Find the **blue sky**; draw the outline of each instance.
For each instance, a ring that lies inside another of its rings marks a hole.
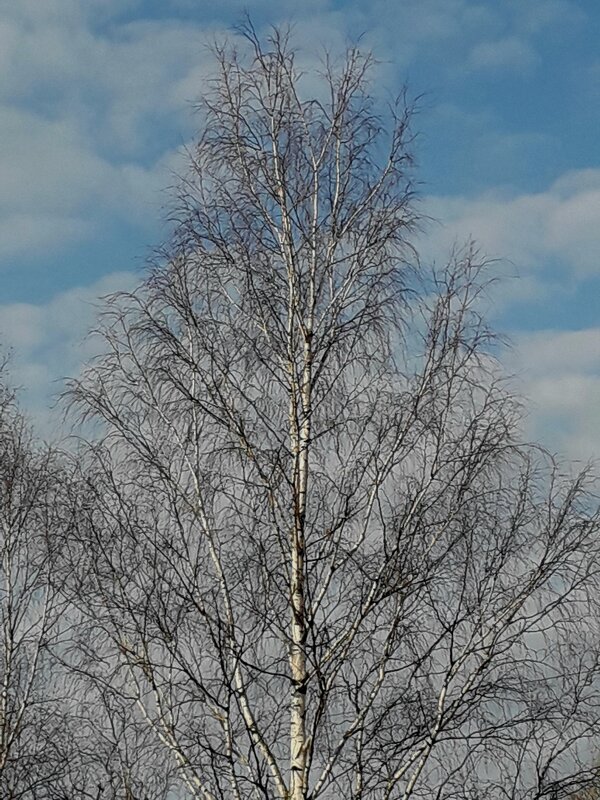
[[[193,137],[195,121],[190,109],[211,66],[206,42],[227,34],[247,9],[258,28],[287,20],[294,24],[296,42],[308,63],[323,45],[337,50],[358,37],[379,56],[378,87],[393,91],[407,81],[411,95],[423,94],[417,126],[421,133],[417,151],[425,210],[440,221],[424,236],[423,251],[439,259],[454,242],[473,235],[489,255],[506,259],[501,271],[519,276],[498,288],[492,311],[495,324],[510,334],[516,346],[506,360],[521,376],[521,387],[531,400],[530,430],[578,459],[600,454],[600,3],[590,0],[312,0],[301,3],[267,0],[208,2],[204,0],[0,0],[0,340],[13,349],[13,379],[23,387],[22,400],[45,432],[53,430],[47,407],[62,375],[76,373],[94,345],[81,339],[93,320],[96,296],[137,282],[148,249],[165,235],[160,209],[183,145]]]

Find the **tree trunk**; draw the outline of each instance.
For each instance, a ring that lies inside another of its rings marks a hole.
[[[290,800],[305,800],[307,789],[308,767],[308,744],[306,728],[306,712],[307,674],[305,644],[306,646],[307,626],[305,599],[305,527],[309,466],[309,450],[311,423],[311,407],[312,357],[310,343],[308,339],[304,346],[302,380],[300,391],[300,409],[292,397],[292,437],[294,452],[295,503],[291,550],[291,646],[290,661],[292,684],[290,719]]]

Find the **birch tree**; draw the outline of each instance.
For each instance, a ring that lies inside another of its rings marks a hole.
[[[54,668],[52,648],[58,644],[64,632],[61,620],[65,605],[55,581],[54,568],[64,532],[61,498],[62,480],[60,462],[55,452],[36,444],[28,424],[17,408],[14,393],[6,386],[4,366],[0,391],[0,795],[8,800],[52,797],[53,787],[59,786],[66,767],[66,742],[68,738],[68,690],[62,673]]]
[[[496,360],[497,342],[480,315],[488,273],[473,247],[454,254],[443,269],[426,272],[411,245],[420,220],[413,196],[411,110],[402,97],[380,111],[372,88],[372,58],[354,50],[303,75],[286,34],[276,31],[264,43],[247,27],[239,47],[216,48],[217,70],[200,105],[202,125],[172,211],[173,234],[138,290],[108,299],[100,330],[104,351],[69,392],[82,418],[100,427],[83,457],[76,541],[80,549],[78,581],[97,666],[90,677],[127,700],[131,724],[145,726],[178,774],[181,797],[304,800],[322,798],[564,798],[593,780],[592,738],[598,723],[598,520],[592,478],[559,465],[541,449],[521,441],[521,405],[512,395]]]

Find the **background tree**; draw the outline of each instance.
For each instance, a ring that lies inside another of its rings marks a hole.
[[[88,447],[80,480],[89,490],[77,499],[78,590],[96,666],[85,674],[120,698],[131,726],[145,725],[177,770],[184,795],[209,798],[535,798],[566,795],[593,778],[588,746],[598,720],[598,514],[586,474],[570,477],[540,449],[520,442],[520,412],[494,360],[494,340],[478,312],[486,273],[473,248],[453,256],[446,268],[426,277],[409,245],[417,224],[411,178],[410,110],[401,99],[379,115],[369,82],[373,61],[356,50],[301,75],[286,35],[276,31],[264,45],[248,27],[241,49],[216,48],[219,70],[201,104],[203,128],[178,191],[172,240],[139,290],[110,299],[101,327],[105,350],[70,392],[82,416],[101,423],[103,433]]]
[[[122,696],[84,680],[80,668],[89,656],[88,635],[75,636],[81,627],[78,609],[65,589],[70,579],[63,566],[73,564],[69,556],[77,523],[72,514],[79,487],[73,479],[72,459],[36,441],[25,417],[21,415],[3,365],[0,371],[0,796],[9,800],[161,800],[167,796],[170,769],[155,773],[161,762],[147,742],[151,732],[134,728]]]
[[[133,700],[124,697],[100,681],[92,682],[82,674],[81,666],[90,645],[79,642],[76,654],[71,653],[69,673],[72,685],[69,721],[70,738],[67,753],[66,765],[60,780],[54,783],[53,791],[43,796],[58,800],[166,800],[173,782],[172,775],[173,769],[158,749],[147,726],[136,724],[135,714],[130,713]],[[97,667],[93,674],[98,675]]]
[[[68,688],[63,671],[57,670],[51,648],[60,645],[65,629],[62,620],[65,604],[55,580],[55,565],[64,535],[62,470],[58,456],[53,450],[38,445],[33,438],[28,424],[17,408],[14,394],[7,386],[3,365],[0,392],[0,795],[6,799],[49,797],[60,782],[66,768],[68,731]]]

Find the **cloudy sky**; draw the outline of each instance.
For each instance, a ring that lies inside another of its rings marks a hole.
[[[425,210],[440,222],[429,230],[422,249],[435,254],[471,235],[490,256],[504,259],[501,270],[515,276],[498,289],[493,308],[494,324],[511,336],[515,348],[507,357],[530,401],[530,431],[576,458],[600,457],[600,4],[595,0],[305,0],[301,3],[267,0],[49,0],[0,0],[0,341],[13,350],[12,379],[23,387],[22,400],[46,434],[53,429],[47,408],[63,374],[76,374],[91,345],[81,341],[94,316],[95,297],[138,282],[148,249],[165,235],[160,213],[182,146],[193,137],[195,121],[191,107],[211,66],[206,43],[228,34],[247,8],[257,28],[287,20],[294,23],[296,42],[312,55],[321,47],[340,48],[359,37],[382,59],[377,79],[391,90],[407,81],[412,95],[422,94],[418,156]]]

